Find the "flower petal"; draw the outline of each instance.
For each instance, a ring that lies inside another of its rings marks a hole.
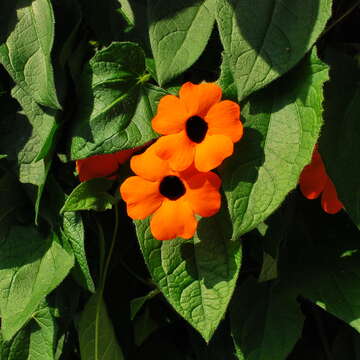
[[[184,129],[185,123],[189,116],[186,108],[179,98],[173,95],[167,95],[162,97],[159,103],[158,107],[157,114],[152,120],[152,126],[155,131],[161,134],[166,135],[176,133]]]
[[[159,189],[159,182],[154,182],[148,181],[143,179],[138,176],[133,176],[128,178],[124,181],[120,187],[120,192],[123,199],[127,204],[127,212],[129,216],[133,219],[143,219],[150,215],[160,207],[164,199],[164,197],[160,194]]]
[[[142,177],[147,180],[152,181],[160,181],[162,178],[170,173],[170,169],[168,163],[157,155],[156,152],[155,145],[158,143],[154,143],[143,153],[139,155],[133,156],[130,163],[131,168],[134,172],[136,174]]]
[[[305,166],[301,173],[299,183],[302,194],[308,199],[313,199],[317,198],[324,189],[326,185],[327,179],[328,178],[322,161],[316,161],[306,166]]]
[[[154,237],[159,240],[168,240],[180,237],[188,239],[194,236],[196,230],[197,224],[194,214],[188,203],[181,198],[181,199],[174,201],[165,199],[161,206],[152,217],[150,223],[151,231]]]
[[[216,174],[212,172],[206,173],[199,173],[191,178],[186,180],[186,192],[185,197],[188,202],[195,213],[201,216],[206,217],[211,216],[218,212],[220,208],[221,204],[221,196],[218,190],[221,184],[221,179]]]
[[[195,157],[195,166],[198,170],[202,172],[206,172],[215,168],[221,164],[224,159],[232,155],[233,151],[233,143],[229,137],[224,135],[209,135],[211,136],[206,136],[203,142],[196,146]]]
[[[161,137],[154,145],[156,148],[156,154],[163,159],[168,161],[172,169],[176,171],[182,171],[189,167],[192,163],[194,158],[195,146],[196,144],[189,140],[184,130],[180,133]]]
[[[180,99],[185,105],[188,111],[190,117],[196,115],[203,117],[205,116],[211,107],[220,101],[222,95],[222,91],[220,87],[214,83],[209,83],[193,84],[190,82],[186,82],[181,88],[179,93]]]
[[[79,175],[79,178],[81,182],[87,181],[96,178],[103,177],[107,177],[113,174],[117,171],[119,166],[116,157],[112,154],[102,154],[98,155],[95,155],[88,158],[82,159],[76,161],[76,168]]]
[[[334,214],[340,211],[343,207],[343,205],[338,198],[335,186],[334,185],[330,178],[329,177],[322,195],[321,202],[322,207],[325,212],[329,214]]]
[[[243,126],[240,120],[240,108],[238,104],[232,101],[226,100],[218,103],[211,107],[209,111],[205,117],[205,120],[208,124],[208,135],[219,134],[229,136],[233,142],[239,141],[243,134]]]

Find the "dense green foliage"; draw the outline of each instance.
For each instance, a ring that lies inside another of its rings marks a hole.
[[[120,360],[124,359],[235,360],[360,360],[360,39],[359,34],[360,0],[1,0],[0,7],[0,360]],[[131,221],[118,187],[131,173],[128,161],[111,174],[80,183],[74,161],[134,148],[140,151],[159,136],[150,126],[162,96],[176,94],[184,82],[215,82],[223,88],[223,98],[240,103],[244,134],[232,154],[216,171],[222,179],[222,203],[220,211],[212,217],[201,219],[193,239],[156,240],[150,232],[149,219]],[[334,216],[324,213],[319,200],[308,201],[298,189],[300,173],[310,161],[316,144],[344,208]]]

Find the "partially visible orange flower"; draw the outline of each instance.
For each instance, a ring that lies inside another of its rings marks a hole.
[[[330,214],[334,214],[340,211],[343,207],[343,205],[338,198],[335,186],[329,176],[328,176],[323,162],[316,146],[313,153],[311,163],[304,168],[300,177],[300,189],[304,196],[309,199],[313,199],[318,198],[321,194],[321,204],[324,211]]]
[[[134,219],[144,219],[151,215],[150,228],[154,237],[159,240],[167,240],[179,237],[187,239],[193,237],[197,226],[196,214],[205,217],[212,216],[219,210],[221,203],[221,197],[218,190],[221,184],[220,178],[214,172],[201,173],[192,167],[183,172],[177,172],[171,169],[168,162],[156,156],[154,144],[142,154],[132,157],[130,165],[136,175],[126,179],[119,189],[123,199],[127,204],[127,214]]]
[[[76,169],[79,175],[79,178],[81,182],[87,181],[94,178],[105,177],[111,179],[115,179],[118,170],[120,165],[126,162],[133,154],[139,148],[132,148],[134,149],[129,149],[110,154],[95,155],[84,159],[76,160]]]
[[[221,101],[222,91],[220,87],[213,83],[202,83],[198,85],[187,82],[180,89],[179,96],[167,95],[160,100],[157,113],[152,122],[153,129],[164,136],[159,139],[156,144],[156,152],[160,157],[169,161],[171,167],[177,171],[183,171],[193,163],[198,171],[206,172],[220,165],[222,161],[233,153],[233,143],[239,141],[243,133],[243,128],[240,118],[240,108],[237,103],[227,100]]]

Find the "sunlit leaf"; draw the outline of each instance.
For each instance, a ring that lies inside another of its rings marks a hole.
[[[73,256],[69,254],[58,244],[56,234],[45,238],[32,227],[19,227],[12,228],[5,241],[0,244],[0,261],[1,265],[0,274],[0,305],[2,320],[2,333],[5,340],[10,340],[13,336],[33,315],[35,310],[45,296],[51,292],[66,276],[74,263]]]
[[[323,30],[331,14],[332,0],[294,0],[286,1],[272,0],[268,1],[258,0],[217,0],[217,19],[221,39],[237,87],[239,100],[243,99],[255,91],[265,86],[292,68],[308,52]]]
[[[224,208],[219,214],[210,218],[205,218],[200,221],[196,236],[191,240],[176,239],[168,241],[159,241],[154,239],[151,234],[148,221],[136,222],[137,233],[142,252],[153,279],[158,285],[160,289],[175,310],[199,332],[208,343],[224,315],[234,289],[241,261],[241,251],[239,239],[231,238],[232,226]]]
[[[60,108],[56,92],[54,81],[53,70],[51,62],[51,53],[54,37],[54,17],[51,2],[48,0],[16,0],[7,9],[7,15],[9,19],[5,31],[0,39],[0,61],[11,75],[15,82],[27,95],[32,97],[37,102],[42,105],[56,109]]]
[[[61,210],[61,213],[68,212],[83,210],[89,210],[104,211],[111,208],[115,202],[115,198],[107,192],[112,186],[113,182],[104,178],[96,178],[88,181],[80,183],[72,192],[66,200],[65,204]]]
[[[323,84],[328,78],[328,67],[318,59],[314,50],[311,55],[307,58],[283,80],[278,81],[268,88],[258,92],[252,96],[242,109],[242,115],[245,120],[244,136],[236,147],[235,154],[220,167],[225,194],[227,198],[230,216],[233,224],[234,238],[252,229],[266,218],[281,204],[288,192],[296,187],[302,169],[309,162],[322,125]]]

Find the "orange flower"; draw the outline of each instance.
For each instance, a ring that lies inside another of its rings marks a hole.
[[[179,97],[167,95],[160,100],[157,113],[152,122],[153,129],[164,136],[159,139],[156,144],[156,152],[158,156],[169,161],[171,167],[177,171],[183,171],[193,163],[198,171],[206,172],[220,165],[222,161],[233,153],[233,143],[239,141],[243,133],[243,128],[240,118],[240,108],[238,104],[228,100],[220,101],[222,94],[221,88],[213,83],[204,83],[197,85],[187,82],[180,88]]]
[[[115,179],[115,175],[118,170],[120,165],[126,162],[138,148],[129,149],[110,154],[95,155],[84,159],[76,160],[76,168],[81,182],[87,181],[94,178],[104,177],[108,177],[110,179]]]
[[[313,153],[311,163],[304,168],[300,176],[300,189],[304,196],[309,199],[313,199],[318,198],[321,193],[321,204],[324,211],[330,214],[334,214],[340,211],[343,207],[343,205],[338,198],[335,186],[327,174],[324,164],[316,146]]]
[[[168,161],[156,156],[154,144],[142,154],[133,157],[130,164],[132,169],[138,176],[133,176],[126,179],[119,189],[123,199],[127,204],[127,214],[134,219],[144,219],[153,213],[150,223],[151,232],[157,240],[167,240],[179,237],[187,239],[193,237],[197,226],[196,214],[205,217],[212,216],[219,210],[221,203],[221,197],[218,190],[221,183],[220,179],[214,172],[201,173],[192,167],[183,172],[177,172],[170,169]]]

